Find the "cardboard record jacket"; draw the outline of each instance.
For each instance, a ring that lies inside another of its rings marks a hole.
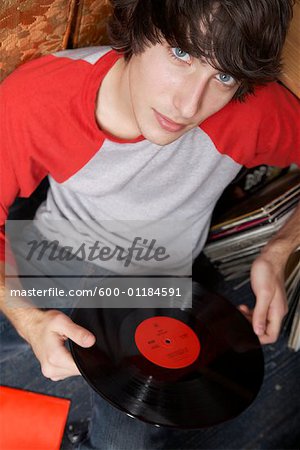
[[[177,428],[191,429],[212,426],[236,417],[250,405],[257,395],[263,380],[264,368],[263,353],[257,336],[253,333],[251,325],[237,309],[227,300],[217,295],[204,291],[198,284],[194,284],[192,309],[162,308],[118,309],[98,308],[90,309],[77,307],[73,312],[72,318],[74,322],[90,330],[96,337],[96,342],[92,348],[83,348],[70,341],[71,352],[81,373],[94,390],[113,405],[131,416],[152,424]]]

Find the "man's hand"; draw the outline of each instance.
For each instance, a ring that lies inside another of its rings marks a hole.
[[[261,344],[273,343],[278,337],[280,331],[282,320],[288,311],[284,283],[284,271],[289,257],[300,245],[300,203],[284,225],[266,245],[259,256],[252,265],[251,274],[251,282],[252,288],[256,297],[256,305],[252,313],[245,305],[240,305],[240,310],[252,321],[254,330],[259,337]]]
[[[275,255],[268,255],[268,253],[262,253],[255,261],[252,266],[251,273],[251,283],[253,291],[256,297],[256,305],[254,310],[250,310],[246,305],[240,305],[239,309],[252,323],[254,331],[259,338],[261,344],[268,344],[276,341],[279,335],[282,321],[288,310],[284,284],[284,269],[278,262]]]
[[[94,344],[95,338],[91,332],[76,324],[66,315],[56,310],[44,311],[37,310],[27,323],[27,330],[24,336],[31,346],[35,354],[41,365],[41,370],[44,376],[54,381],[58,381],[74,375],[79,375],[80,373],[70,353],[65,346],[66,339],[69,338],[82,347],[89,347]]]
[[[30,304],[27,298],[10,298],[10,292],[11,284],[5,282],[5,267],[3,262],[0,262],[0,302],[1,310],[8,318],[22,338],[24,338],[31,346],[33,351],[40,363],[42,372],[44,376],[54,381],[61,380],[71,376],[80,374],[78,369],[70,353],[65,346],[65,341],[69,338],[82,347],[91,347],[95,342],[95,337],[91,332],[76,324],[66,315],[56,310],[43,311]],[[13,288],[22,288],[19,279],[13,278]],[[16,273],[14,266],[11,270],[12,275]]]

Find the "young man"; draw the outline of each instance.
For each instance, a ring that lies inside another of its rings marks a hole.
[[[127,2],[115,1],[115,12],[110,28],[114,51],[104,48],[81,49],[47,56],[22,66],[3,82],[1,96],[4,106],[1,151],[3,173],[1,177],[1,224],[5,221],[8,209],[17,195],[28,196],[45,176],[49,175],[50,185],[47,200],[38,210],[36,218],[39,233],[51,240],[59,234],[59,241],[65,244],[80,242],[83,236],[94,236],[91,222],[103,241],[118,245],[116,234],[102,228],[102,220],[155,220],[186,218],[192,223],[194,256],[199,253],[204,244],[213,207],[227,184],[235,177],[242,165],[253,166],[263,163],[282,166],[300,162],[299,103],[291,94],[274,82],[280,71],[280,54],[292,12],[292,0],[175,1],[133,0]],[[263,344],[274,342],[278,336],[282,320],[287,311],[283,280],[285,264],[289,256],[300,243],[299,208],[289,221],[264,249],[252,267],[251,284],[257,301],[253,313],[244,305],[241,309],[252,321],[254,330]],[[55,381],[80,373],[64,345],[66,337],[87,348],[94,344],[94,336],[74,323],[59,310],[42,311],[36,308],[12,308],[3,303],[2,310],[20,334],[31,346],[40,363],[43,375]],[[131,441],[127,448],[149,448],[149,426],[130,424]],[[104,429],[92,443],[97,448],[120,448],[117,432],[113,439]],[[69,224],[65,230],[53,230],[53,221],[63,219]],[[103,404],[95,412],[95,418],[104,424],[100,409],[107,407]],[[157,441],[154,448],[161,448],[162,441]]]

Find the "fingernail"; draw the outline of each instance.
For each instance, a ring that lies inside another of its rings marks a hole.
[[[260,326],[256,326],[254,330],[257,335],[260,336],[264,334],[264,327]]]
[[[84,344],[88,344],[92,341],[91,336],[92,335],[87,335],[89,334],[85,335],[84,335],[82,339],[82,343]]]

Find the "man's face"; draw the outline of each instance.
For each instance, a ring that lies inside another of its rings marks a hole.
[[[133,55],[127,65],[131,104],[136,124],[142,135],[150,141],[159,145],[169,144],[180,137],[189,130],[197,126],[207,118],[225,106],[233,97],[239,85],[232,77],[215,69],[207,63],[191,56],[178,48],[172,48],[165,43],[149,47],[141,54]]]

